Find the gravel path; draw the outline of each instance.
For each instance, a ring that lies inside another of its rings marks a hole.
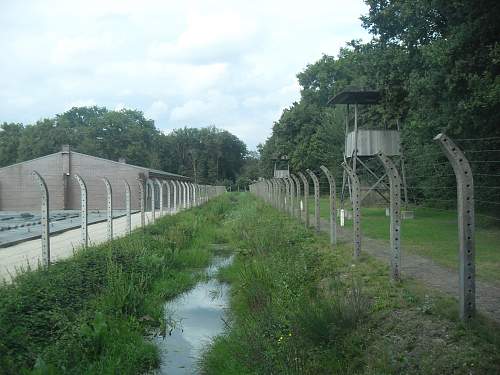
[[[455,297],[458,299],[458,272],[442,266],[428,258],[404,252],[404,240],[403,238],[401,259],[402,267],[402,274],[419,280],[426,286],[437,289]],[[478,310],[488,317],[500,323],[500,284],[476,280],[476,305]],[[362,252],[365,252],[389,264],[390,260],[389,241],[374,239],[362,236]],[[347,243],[352,241],[352,231],[346,228],[342,228],[338,227],[338,241]],[[329,225],[328,221],[321,219],[321,230],[325,232],[329,233]],[[311,217],[311,223],[313,223],[313,218]]]

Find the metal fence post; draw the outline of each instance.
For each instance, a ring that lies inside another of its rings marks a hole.
[[[89,222],[88,219],[87,190],[87,186],[83,180],[78,174],[73,175],[80,186],[80,234],[82,241],[82,246],[87,247],[89,242],[88,237],[89,239],[89,232],[87,227]]]
[[[104,177],[102,179],[106,187],[107,197],[107,236],[108,240],[112,240],[113,238],[113,225],[112,204],[112,188],[110,183],[108,179]]]
[[[313,181],[314,187],[315,209],[315,225],[316,231],[320,232],[320,198],[319,181],[316,175],[309,169],[305,170],[310,176]]]
[[[146,195],[145,181],[141,179],[138,179],[139,185],[140,196],[139,201],[140,207],[141,223],[141,227],[144,228],[145,224],[145,193]]]
[[[323,165],[319,167],[323,171],[327,178],[329,183],[329,202],[330,224],[330,241],[332,245],[336,245],[337,241],[336,224],[336,189],[335,180],[333,176],[330,171]]]
[[[308,229],[310,220],[308,208],[309,188],[309,183],[307,178],[303,173],[299,171],[297,173],[304,185],[304,200],[303,205],[305,216],[305,225]]]
[[[123,179],[125,190],[125,199],[126,219],[126,233],[129,234],[131,233],[131,193],[130,186],[127,181]]]
[[[41,234],[42,256],[42,265],[47,268],[50,264],[51,257],[50,250],[50,244],[49,221],[49,194],[47,186],[44,180],[38,172],[34,171],[31,173],[38,183],[41,191]]]
[[[361,214],[360,205],[361,201],[360,196],[360,186],[358,177],[348,165],[342,162],[342,166],[346,172],[350,180],[352,193],[351,198],[352,196],[353,222],[354,248],[354,257],[356,258],[360,256],[361,252],[361,228],[360,224],[361,220]]]
[[[475,289],[475,222],[474,199],[474,188],[472,171],[469,163],[461,149],[447,136],[441,133],[437,135],[434,139],[439,142],[444,152],[451,164],[456,175],[457,189],[457,203],[459,235],[459,256],[460,260],[459,269],[459,301],[460,319],[468,321],[474,317],[476,308]]]
[[[397,169],[392,160],[382,153],[378,153],[378,157],[384,166],[386,174],[389,178],[390,188],[390,235],[391,257],[391,278],[398,281],[401,279],[401,249],[400,245],[401,235],[401,188],[402,186],[400,177]]]

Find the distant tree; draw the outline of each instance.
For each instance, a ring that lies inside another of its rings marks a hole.
[[[225,181],[229,184],[234,182],[241,172],[247,153],[246,145],[235,136],[228,132],[212,126],[204,128],[189,128],[177,129],[168,134],[161,133],[155,126],[153,121],[145,118],[142,112],[134,110],[109,111],[105,107],[87,107],[73,108],[50,119],[43,119],[32,125],[12,124],[3,123],[0,134],[0,166],[8,165],[18,161],[23,161],[60,151],[63,144],[70,144],[73,150],[84,153],[113,160],[124,157],[128,163],[167,171],[192,177],[194,181],[202,183],[213,183]]]
[[[24,128],[22,124],[14,123],[4,123],[0,126],[0,166],[3,166],[15,163],[18,159],[18,150],[20,138]]]

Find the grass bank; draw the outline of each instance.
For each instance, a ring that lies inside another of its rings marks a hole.
[[[415,219],[402,221],[402,246],[404,251],[428,257],[440,264],[452,269],[458,269],[458,228],[456,212],[430,208],[412,207],[415,213]],[[499,223],[479,215],[476,219],[476,268],[478,277],[487,280],[500,282],[500,250],[500,228]],[[372,238],[389,240],[389,218],[385,216],[385,208],[375,207],[364,207],[362,211],[361,229],[363,234]],[[320,216],[329,221],[328,202],[328,197],[320,197]],[[312,198],[309,202],[309,213],[314,214],[314,202]],[[351,227],[353,222],[347,219],[346,226]]]
[[[413,280],[406,280],[400,284],[393,284],[388,280],[388,267],[365,255],[356,263],[352,262],[350,245],[341,245],[332,250],[325,235],[316,235],[297,221],[285,216],[266,204],[247,195],[240,195],[238,207],[227,216],[224,231],[232,246],[238,249],[234,264],[220,272],[219,277],[231,284],[231,311],[228,318],[229,327],[209,348],[201,362],[204,374],[371,374],[500,374],[500,328],[480,318],[470,326],[465,326],[457,320],[456,302],[445,296],[426,290]]]
[[[201,207],[169,217],[160,218],[155,224],[134,232],[129,236],[98,246],[78,251],[72,258],[58,262],[48,269],[20,274],[12,283],[0,286],[0,374],[141,374],[157,367],[159,360],[156,347],[144,337],[153,332],[165,331],[163,308],[164,302],[193,286],[200,276],[197,272],[208,264],[212,255],[210,244],[220,242],[219,228],[224,217],[235,205],[226,195]]]

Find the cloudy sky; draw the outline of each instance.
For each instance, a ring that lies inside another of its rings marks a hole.
[[[230,131],[242,139],[252,149],[270,135],[273,122],[278,119],[283,109],[300,97],[296,74],[321,57],[322,53],[336,55],[345,42],[355,38],[367,39],[368,35],[360,26],[359,16],[368,10],[361,0],[233,1],[103,0],[55,0],[33,1],[0,0],[0,43],[2,54],[0,61],[0,121],[31,123],[43,117],[50,117],[74,106],[97,105],[112,109],[131,108],[143,111],[147,117],[154,119],[157,127],[167,132],[175,128],[213,125]]]

